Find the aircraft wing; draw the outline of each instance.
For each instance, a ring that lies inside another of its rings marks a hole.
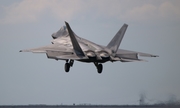
[[[158,55],[154,55],[146,53],[139,52],[126,50],[120,49],[119,48],[116,54],[116,57],[120,58],[120,61],[124,62],[128,62],[141,61],[147,61],[145,60],[139,59],[138,56],[149,57],[160,57]]]
[[[46,53],[47,57],[53,59],[67,60],[68,59],[78,60],[83,59],[88,59],[85,57],[81,57],[77,56],[73,49],[72,48],[67,46],[63,44],[52,44],[50,45],[49,45],[42,47],[30,49],[20,50],[20,52],[26,52],[41,53]]]
[[[27,52],[40,53],[45,53],[48,51],[46,50],[57,51],[65,51],[67,48],[64,47],[64,45],[58,44],[50,44],[52,45],[42,46],[44,47],[34,48],[30,49],[20,50],[20,52]]]

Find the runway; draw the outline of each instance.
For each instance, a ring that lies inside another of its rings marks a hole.
[[[0,105],[0,108],[180,108],[180,105]]]

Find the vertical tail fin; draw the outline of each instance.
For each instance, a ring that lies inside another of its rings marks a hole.
[[[116,53],[124,36],[125,33],[128,26],[127,24],[124,24],[121,28],[113,38],[107,46],[107,47],[113,51],[113,53]]]
[[[83,56],[85,56],[84,53],[81,48],[75,36],[73,31],[72,30],[70,26],[66,21],[65,23],[68,30],[69,36],[70,34],[70,39],[71,41],[76,54],[79,56],[85,57]]]

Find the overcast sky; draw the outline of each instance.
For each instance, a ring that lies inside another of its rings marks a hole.
[[[0,3],[0,84],[0,105],[35,104],[81,104],[85,103],[96,104],[139,104],[140,94],[146,94],[146,103],[156,103],[162,101],[168,101],[172,99],[176,100],[180,100],[180,25],[180,0],[70,0],[1,0]],[[19,53],[19,50],[38,47],[50,44],[51,39],[51,34],[59,30],[61,26],[65,25],[64,21],[68,21],[75,33],[79,36],[102,45],[107,45],[116,33],[125,22],[129,25],[124,38],[120,46],[120,48],[159,55],[159,58],[142,58],[149,61],[147,62],[142,62],[124,63],[118,62],[112,63],[110,62],[103,64],[104,68],[102,74],[98,74],[93,63],[83,63],[75,61],[75,62],[69,73],[65,73],[64,68],[65,61],[57,61],[47,58],[45,54]]]

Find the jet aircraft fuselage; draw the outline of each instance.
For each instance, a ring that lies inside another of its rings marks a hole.
[[[108,61],[114,62],[115,61],[128,62],[139,61],[143,61],[143,60],[138,58],[138,56],[153,57],[158,57],[158,56],[150,54],[138,52],[119,49],[120,44],[123,38],[125,33],[128,26],[127,24],[124,24],[121,28],[109,43],[107,46],[105,46],[99,45],[88,40],[82,38],[76,35],[72,30],[70,26],[67,22],[65,22],[66,26],[61,27],[61,29],[51,35],[53,39],[51,42],[52,44],[42,47],[25,50],[20,50],[20,52],[25,52],[42,53],[46,53],[47,57],[51,59],[60,60],[64,60],[66,61],[65,66],[65,71],[68,72],[73,65],[74,64],[74,60],[83,62],[92,63],[96,66],[98,73],[101,73],[103,68],[102,63],[104,63]]]

